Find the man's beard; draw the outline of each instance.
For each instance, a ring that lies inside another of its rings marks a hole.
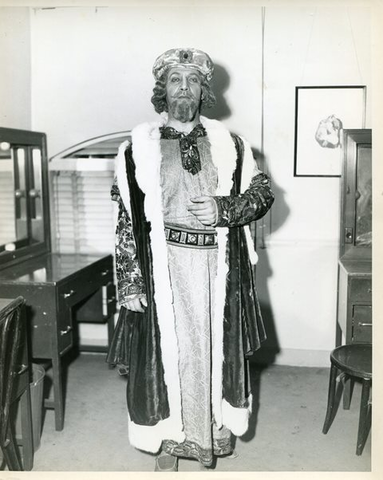
[[[199,107],[198,103],[193,98],[189,97],[182,97],[173,100],[170,105],[170,111],[173,117],[180,122],[185,123],[193,120],[195,117]]]

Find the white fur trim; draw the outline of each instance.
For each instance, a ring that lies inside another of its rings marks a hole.
[[[150,446],[155,447],[165,438],[181,442],[184,438],[183,427],[181,413],[181,402],[180,383],[178,367],[178,346],[175,328],[175,322],[172,304],[173,300],[168,268],[167,247],[164,231],[164,224],[162,208],[162,197],[160,179],[161,153],[160,144],[160,136],[158,124],[145,123],[134,128],[132,132],[133,157],[136,165],[136,179],[145,196],[144,206],[146,218],[151,224],[150,236],[153,259],[154,298],[156,303],[160,333],[160,339],[165,382],[167,386],[170,416],[152,427],[145,427],[130,423],[130,438],[133,444],[139,448],[147,450]],[[147,442],[148,435],[151,440]]]
[[[222,408],[223,414],[225,421],[224,423],[226,427],[230,429],[234,435],[238,436],[242,436],[247,431],[248,427],[248,422],[251,411],[252,401],[252,395],[250,395],[248,400],[249,402],[249,408],[237,408],[230,405],[227,401],[223,399],[222,404]]]
[[[252,265],[256,265],[258,261],[258,255],[254,247],[254,240],[251,234],[250,227],[249,225],[245,225],[244,228],[245,235],[249,256],[249,258]]]
[[[148,426],[138,425],[132,422],[128,414],[128,431],[130,444],[136,448],[151,453],[156,453],[160,450],[163,439],[170,439],[168,419],[160,422],[154,426]],[[170,437],[175,441],[181,443],[185,440],[185,436],[183,432],[177,432],[179,433]]]
[[[226,278],[228,270],[228,266],[226,263],[226,252],[228,228],[217,228],[218,254],[218,266],[214,292],[215,297],[214,312],[212,322],[212,409],[217,426],[220,428],[225,421],[222,411],[222,380],[223,358],[223,325],[224,309],[226,293]],[[236,165],[236,160],[237,156],[234,142],[228,130],[218,121],[201,117],[201,122],[206,129],[211,146],[211,158],[218,171],[218,180],[217,195],[229,195],[232,187],[232,180]]]

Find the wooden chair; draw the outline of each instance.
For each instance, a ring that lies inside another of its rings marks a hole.
[[[10,301],[1,300],[1,304],[6,306],[0,310],[0,446],[9,470],[31,470],[33,466],[33,437],[31,409],[29,367],[25,323],[25,318],[22,312],[25,301],[22,296]],[[12,404],[20,398],[22,444],[23,448],[23,462],[21,462],[19,451],[16,444],[14,433],[14,425],[15,421]]]
[[[360,379],[362,382],[362,388],[356,454],[361,456],[371,427],[371,399],[370,399],[372,383],[372,344],[348,344],[336,348],[332,351],[330,356],[331,364],[327,410],[323,430],[323,434],[327,433],[335,417],[343,390],[344,382],[351,381],[351,393],[355,379]],[[344,405],[344,408],[349,409],[349,403]]]

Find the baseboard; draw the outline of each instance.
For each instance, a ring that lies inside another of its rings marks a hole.
[[[281,365],[295,366],[310,367],[330,367],[330,350],[315,350],[293,349],[281,349],[281,351],[275,355],[275,360],[274,364]]]

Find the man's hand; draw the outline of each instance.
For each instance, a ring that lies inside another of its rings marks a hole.
[[[147,306],[147,302],[146,295],[139,294],[139,295],[133,297],[125,302],[124,305],[128,310],[136,312],[144,313],[145,309]]]
[[[188,211],[194,214],[201,223],[206,226],[213,226],[217,221],[217,207],[213,197],[207,196],[202,196],[196,197],[190,199],[193,204],[187,207]]]

